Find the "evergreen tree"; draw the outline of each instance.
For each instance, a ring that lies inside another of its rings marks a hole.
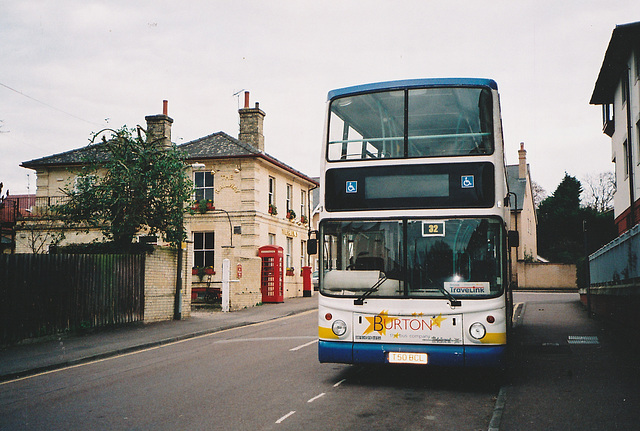
[[[600,212],[591,207],[580,207],[580,195],[582,191],[581,183],[576,178],[565,173],[565,176],[553,194],[542,202],[538,211],[538,246],[539,254],[553,262],[562,263],[578,263],[585,255],[584,222],[588,230],[587,252],[591,253],[614,238],[616,234],[612,211]]]
[[[574,177],[565,173],[565,177],[552,195],[541,202],[538,212],[538,246],[539,254],[553,262],[562,263],[576,263],[579,257],[583,255],[583,242],[582,227],[583,213],[580,207],[580,196],[582,189],[580,182]]]

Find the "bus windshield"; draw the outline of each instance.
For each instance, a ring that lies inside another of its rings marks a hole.
[[[502,263],[504,259],[503,228],[499,219],[485,218],[468,218],[470,219],[370,221],[325,221],[321,227],[323,270],[320,275],[320,288],[323,294],[341,296],[358,296],[371,289],[370,296],[390,297],[455,298],[486,298],[500,294],[503,288],[504,270]]]
[[[464,87],[431,87],[403,90],[397,90],[368,93],[337,98],[331,101],[330,110],[327,157],[329,161],[387,158],[401,158],[432,157],[492,154],[494,150],[493,137],[492,95],[488,88]]]

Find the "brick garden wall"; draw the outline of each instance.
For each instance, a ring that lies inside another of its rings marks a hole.
[[[174,303],[176,284],[177,260],[177,251],[171,248],[155,246],[153,253],[146,256],[145,267],[145,293],[144,322],[149,323],[164,320],[170,320],[174,318]],[[187,248],[183,253],[183,259],[182,272],[183,276],[182,293],[182,318],[189,318],[191,309],[191,258],[191,254]]]

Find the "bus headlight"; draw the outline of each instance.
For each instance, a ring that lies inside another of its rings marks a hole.
[[[335,335],[340,336],[344,335],[346,333],[347,329],[347,324],[342,320],[337,320],[333,322],[332,326],[332,330]]]
[[[478,340],[483,338],[486,334],[486,329],[481,323],[477,322],[471,325],[469,329],[469,333],[473,338],[478,339]]]

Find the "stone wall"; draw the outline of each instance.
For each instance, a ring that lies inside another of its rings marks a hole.
[[[223,259],[229,259],[230,263],[230,286],[229,305],[230,311],[234,311],[255,306],[262,302],[262,296],[260,288],[261,258],[255,257],[239,257],[234,255],[233,249],[223,249]],[[238,264],[241,268],[239,275]],[[220,283],[218,286],[223,287]]]
[[[518,288],[523,289],[564,289],[573,290],[577,289],[576,266],[571,264],[541,263],[537,263],[517,262]]]

